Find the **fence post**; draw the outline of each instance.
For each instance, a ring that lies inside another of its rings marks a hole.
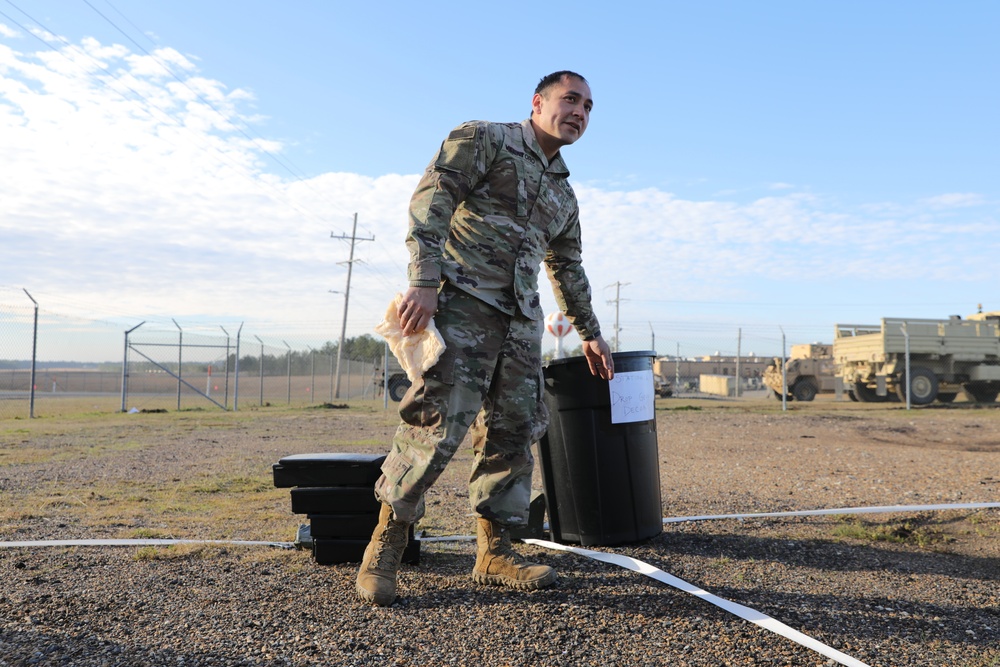
[[[228,410],[229,370],[229,359],[230,337],[227,330],[222,326],[220,324],[220,329],[226,334],[226,342],[224,386],[224,397],[223,406],[224,410]]]
[[[906,409],[911,410],[911,403],[910,388],[911,384],[910,377],[910,340],[907,328],[907,324],[904,320],[901,327],[904,338],[904,351],[905,361],[904,365],[905,371],[904,382],[905,380]]]
[[[30,376],[29,397],[29,419],[34,419],[34,413],[36,376],[37,345],[38,329],[39,307],[38,303],[25,288],[22,288],[29,299],[33,302],[34,306],[33,339]]]
[[[285,340],[281,341],[285,344],[288,349],[287,355],[287,402],[290,406],[291,400],[291,348]]]
[[[260,344],[260,353],[259,376],[259,383],[260,387],[259,394],[259,403],[260,407],[263,407],[264,367],[264,343],[256,334],[254,336]]]
[[[315,350],[310,346],[308,346],[310,350],[310,363],[311,373],[310,396],[310,401],[314,400],[315,394]]]
[[[183,330],[173,317],[172,320],[179,331],[178,356],[177,387],[177,411],[181,409],[182,370],[183,338]]]
[[[240,371],[239,373],[240,355],[240,347],[241,333],[243,326],[243,321],[237,331],[236,339],[235,366],[234,372],[235,376],[234,383],[234,405],[233,410],[238,412],[239,387]],[[227,369],[228,367],[228,344],[227,346]],[[227,389],[228,387],[228,379],[227,381]]]
[[[678,341],[676,344],[675,367],[675,382],[674,391],[675,395],[679,395],[681,387],[680,384],[680,344]]]
[[[124,336],[125,341],[124,346],[124,351],[122,369],[121,412],[126,412],[128,376],[128,356],[129,344],[128,339],[130,334],[145,323],[144,321],[130,329],[125,331]]]
[[[787,411],[787,393],[788,395],[787,380],[786,337],[782,327],[778,326],[782,334],[782,351],[781,355],[782,363],[782,411]]]
[[[741,338],[742,340],[741,332],[741,328],[738,328],[737,350],[736,365],[736,387],[735,394],[738,399],[741,395]]]

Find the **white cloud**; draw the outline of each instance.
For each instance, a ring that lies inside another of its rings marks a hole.
[[[982,195],[974,193],[950,193],[928,198],[920,200],[920,203],[929,207],[937,209],[970,207],[984,204],[985,200]]]
[[[172,48],[161,48],[154,50],[150,55],[129,55],[127,59],[132,74],[141,77],[153,77],[157,78],[179,76],[185,72],[192,72],[196,70],[196,66],[187,58]]]
[[[20,33],[0,21],[0,37],[11,38],[15,38],[20,36]]]
[[[328,290],[344,290],[349,244],[330,235],[350,234],[353,213],[359,216],[358,237],[355,250],[349,335],[368,334],[394,292],[404,288],[406,206],[418,176],[389,174],[374,178],[347,173],[328,173],[303,181],[267,171],[267,152],[281,153],[281,143],[269,140],[249,141],[242,132],[249,93],[200,76],[191,60],[168,48],[155,53],[184,83],[166,75],[156,60],[89,40],[61,52],[21,55],[0,44],[0,151],[5,157],[0,189],[0,235],[5,240],[0,285],[28,288],[47,308],[76,306],[93,315],[243,321],[330,332],[339,329],[341,300]],[[659,189],[627,190],[577,185],[584,228],[584,257],[602,320],[609,320],[608,285],[630,283],[623,296],[636,302],[759,299],[753,290],[811,286],[835,295],[841,278],[877,283],[912,275],[925,282],[955,280],[955,255],[972,265],[991,265],[997,252],[997,210],[988,210],[975,220],[938,219],[937,210],[985,204],[978,195],[949,193],[912,204],[882,201],[851,209],[819,196],[790,192],[741,203],[724,199],[691,202]],[[555,304],[542,277],[542,295],[548,310]]]

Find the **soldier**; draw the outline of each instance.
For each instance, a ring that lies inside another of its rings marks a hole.
[[[395,601],[397,573],[410,526],[424,515],[423,498],[471,429],[476,451],[469,489],[470,503],[477,520],[478,553],[472,576],[479,583],[537,590],[557,580],[553,568],[524,561],[511,547],[509,528],[527,522],[533,459],[529,446],[545,432],[549,416],[543,402],[541,351],[543,317],[537,287],[539,265],[544,261],[558,304],[583,339],[583,351],[592,373],[608,381],[614,376],[613,360],[592,308],[590,287],[582,266],[578,205],[559,149],[580,139],[587,127],[593,102],[588,82],[578,74],[563,70],[542,78],[533,94],[530,118],[520,123],[467,122],[452,131],[426,170],[410,202],[408,289],[397,309],[404,336],[422,331],[433,318],[447,346],[439,360],[411,387],[400,403],[401,421],[374,491],[382,506],[379,521],[363,559],[356,585],[360,599],[385,607]]]

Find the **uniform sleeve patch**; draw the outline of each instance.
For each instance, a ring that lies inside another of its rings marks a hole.
[[[474,137],[476,132],[476,125],[465,125],[452,130],[448,137],[448,140],[454,140],[469,139]]]
[[[443,142],[435,163],[435,169],[442,170],[468,175],[472,173],[474,168],[476,155],[476,144],[475,139],[477,128],[475,124],[467,124],[452,130],[447,139]]]

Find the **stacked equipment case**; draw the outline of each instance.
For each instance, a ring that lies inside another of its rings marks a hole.
[[[313,557],[318,564],[330,564],[361,561],[366,547],[377,524],[381,507],[374,495],[373,487],[380,475],[384,455],[345,453],[317,453],[286,456],[273,465],[274,487],[291,489],[292,513],[308,515]],[[420,545],[411,525],[408,544],[402,558],[404,563],[415,564],[419,562]]]

